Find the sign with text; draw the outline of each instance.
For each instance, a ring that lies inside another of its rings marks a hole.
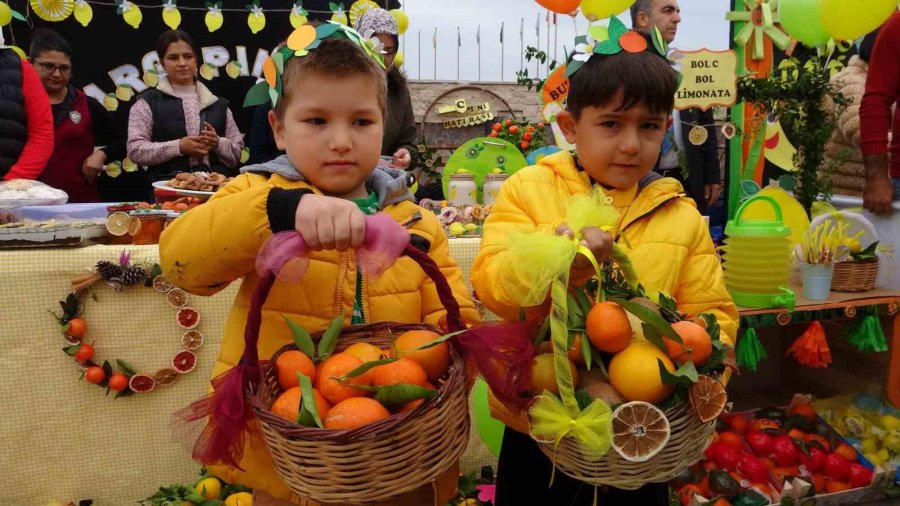
[[[442,124],[444,128],[459,128],[481,124],[485,123],[494,119],[494,115],[491,110],[490,104],[486,102],[474,105],[469,105],[465,99],[459,98],[451,105],[439,106],[438,113],[442,118]]]
[[[714,51],[706,49],[702,49],[695,51],[674,51],[671,56],[679,64],[683,77],[682,82],[676,93],[675,108],[681,110],[692,108],[698,108],[705,111],[714,107],[729,107],[735,104],[737,99],[737,80],[736,76],[737,60],[735,52],[730,50],[720,51]]]

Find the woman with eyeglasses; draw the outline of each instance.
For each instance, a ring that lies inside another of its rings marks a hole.
[[[228,175],[236,175],[243,143],[243,136],[236,125],[226,100],[215,95],[197,79],[199,53],[191,37],[183,30],[169,30],[158,37],[156,49],[166,77],[161,77],[156,88],[145,91],[130,110],[127,147],[129,158],[136,163],[147,166],[153,181],[169,180],[177,173],[199,170],[212,171]]]
[[[72,75],[71,48],[67,41],[57,33],[47,29],[35,31],[30,47],[30,58],[49,97],[54,121],[54,147],[53,152],[39,179],[46,184],[67,192],[70,203],[93,202],[101,201],[98,188],[98,179],[106,163],[121,159],[125,156],[123,139],[112,126],[109,113],[98,101],[70,83]],[[98,150],[94,146],[104,146]]]

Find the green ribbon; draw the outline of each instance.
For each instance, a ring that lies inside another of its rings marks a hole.
[[[736,357],[737,365],[751,370],[755,372],[759,363],[767,357],[765,350],[759,339],[755,329],[751,327],[745,330],[738,340],[736,350]]]
[[[862,352],[883,352],[888,350],[888,348],[880,321],[877,316],[869,315],[864,317],[859,325],[848,332],[848,342],[854,346]]]

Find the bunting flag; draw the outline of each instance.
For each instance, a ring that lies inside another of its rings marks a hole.
[[[501,45],[504,41],[504,22],[501,22],[500,39],[500,40]]]
[[[458,25],[457,29],[458,33],[458,47],[460,47],[462,46],[461,41],[461,37],[460,28]]]
[[[434,29],[432,41],[432,45],[434,49],[436,49],[437,37],[437,27],[434,28]]]

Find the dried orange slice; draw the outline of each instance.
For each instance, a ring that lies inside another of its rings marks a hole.
[[[189,330],[183,334],[182,340],[182,344],[185,349],[190,350],[197,350],[203,345],[204,341],[204,337],[202,333],[196,330]]]
[[[142,228],[142,224],[141,219],[136,217],[132,216],[130,221],[128,223],[128,234],[131,236],[135,236],[139,234]]]
[[[108,216],[106,226],[109,233],[114,236],[121,236],[126,235],[129,231],[129,225],[132,219],[131,216],[124,212],[116,212]]]
[[[169,368],[163,368],[156,372],[154,376],[157,385],[162,386],[167,386],[172,384],[176,382],[178,378],[179,374],[175,369]]]
[[[176,314],[176,320],[181,327],[187,330],[196,328],[199,324],[200,318],[200,314],[196,309],[186,306],[181,308],[180,308]]]
[[[173,359],[172,364],[173,369],[179,373],[184,374],[191,372],[196,367],[197,361],[197,356],[191,351],[187,350],[183,350],[178,352]]]
[[[701,422],[706,423],[713,421],[724,411],[727,401],[727,396],[725,388],[719,381],[709,376],[704,375],[700,375],[697,382],[691,386],[689,396],[691,407]]]
[[[649,460],[664,448],[670,438],[670,428],[668,420],[663,412],[658,408],[648,403],[640,401],[633,401],[622,405],[613,412],[612,419],[613,438],[612,445],[618,454],[624,459],[631,462],[643,462]]]
[[[164,275],[159,275],[154,278],[153,283],[153,287],[157,292],[164,293],[169,291],[174,287],[173,283]]]
[[[145,374],[136,374],[129,380],[129,386],[131,390],[137,393],[144,393],[152,391],[156,385],[155,377]]]
[[[184,306],[188,303],[189,296],[185,291],[179,288],[173,288],[167,292],[166,298],[169,305],[176,308],[180,308]]]

